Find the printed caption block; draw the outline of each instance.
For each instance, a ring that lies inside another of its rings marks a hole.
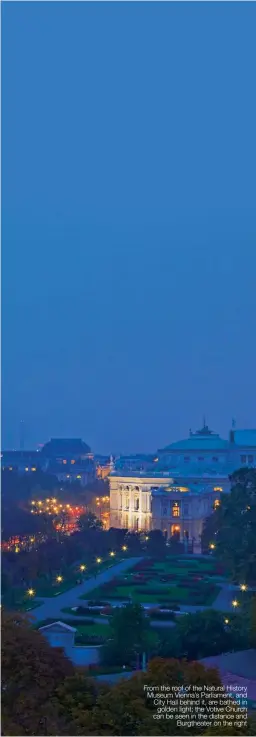
[[[246,728],[247,724],[247,688],[240,686],[199,686],[193,685],[181,686],[171,686],[167,685],[155,686],[144,685],[144,693],[151,704],[153,712],[152,717],[156,721],[161,720],[172,721],[180,729],[187,727],[199,728],[218,727],[220,730],[225,727]]]

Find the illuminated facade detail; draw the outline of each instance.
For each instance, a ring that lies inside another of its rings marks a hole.
[[[179,517],[180,515],[180,507],[178,503],[176,502],[174,502],[172,506],[172,516],[175,517]]]

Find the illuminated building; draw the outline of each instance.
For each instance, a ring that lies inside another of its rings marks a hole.
[[[204,520],[219,506],[222,493],[228,493],[230,489],[230,474],[240,466],[245,456],[248,463],[256,465],[256,431],[231,431],[229,440],[224,440],[204,423],[203,428],[195,433],[190,432],[189,437],[159,450],[155,456],[147,457],[147,471],[141,468],[139,456],[130,459],[122,457],[116,461],[115,469],[110,476],[110,526],[136,530],[161,529],[168,539],[173,535],[182,540],[193,541],[199,547]],[[244,453],[240,451],[244,441]]]

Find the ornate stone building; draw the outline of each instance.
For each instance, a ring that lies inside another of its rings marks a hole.
[[[189,438],[161,449],[145,471],[138,458],[137,469],[131,470],[131,466],[126,467],[122,458],[110,475],[110,526],[133,530],[144,530],[161,529],[168,539],[174,534],[182,540],[193,541],[199,545],[204,519],[211,514],[215,506],[221,503],[221,494],[230,491],[230,473],[245,464],[256,465],[256,431],[231,431],[229,440],[224,440],[210,430],[204,422],[203,428],[195,433],[190,432]],[[236,435],[238,436],[243,445],[236,442]]]

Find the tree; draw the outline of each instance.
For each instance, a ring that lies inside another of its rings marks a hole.
[[[79,520],[79,526],[80,530],[84,531],[90,529],[102,529],[103,525],[101,520],[97,518],[95,514],[88,512],[88,513],[81,515],[80,519]]]
[[[231,492],[222,496],[220,504],[209,519],[205,523],[202,537],[203,545],[208,547],[214,542],[216,556],[230,573],[231,578],[238,583],[254,583],[256,579],[256,548],[255,544],[256,534],[256,469],[245,468],[234,473],[231,478]]]
[[[149,532],[148,536],[147,547],[147,551],[151,556],[162,559],[166,556],[167,552],[166,541],[163,534],[160,530],[154,530]]]
[[[61,682],[68,676],[72,676],[74,670],[71,663],[62,652],[56,649],[54,651],[40,633],[32,629],[27,620],[17,613],[11,614],[3,612],[2,619],[2,716],[3,734],[8,735],[42,734],[42,724],[47,716],[47,734],[59,734],[64,735],[69,733],[65,723],[56,704],[52,700],[55,692]]]
[[[150,648],[154,647],[152,640],[152,634],[149,621],[146,617],[143,609],[140,604],[127,604],[129,605],[116,610],[111,618],[110,626],[111,628],[111,634],[109,642],[102,649],[102,659],[104,663],[122,665],[130,664],[138,658],[142,653]]]

